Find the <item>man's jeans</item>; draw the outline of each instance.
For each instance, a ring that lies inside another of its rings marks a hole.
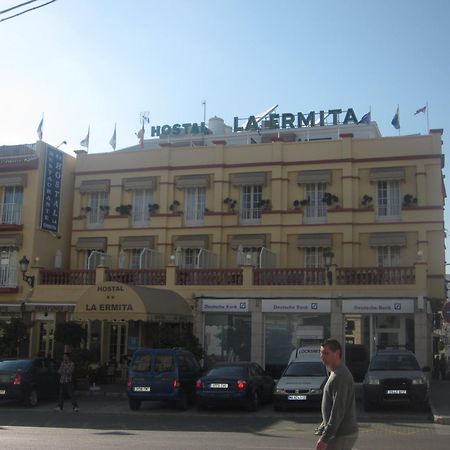
[[[78,406],[75,394],[74,386],[72,382],[68,382],[70,383],[60,383],[59,390],[59,398],[58,405],[60,409],[63,409],[65,396],[67,393],[67,395],[71,400],[73,408],[78,408]]]

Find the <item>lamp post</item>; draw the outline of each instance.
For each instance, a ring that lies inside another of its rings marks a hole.
[[[36,276],[32,276],[26,275],[29,265],[30,262],[25,255],[24,255],[20,261],[19,260],[20,269],[23,275],[23,280],[32,288],[34,287],[35,277]]]
[[[334,256],[334,253],[328,249],[324,251],[323,255],[325,267],[326,269],[327,281],[329,285],[332,285],[333,280],[332,271],[330,270]]]

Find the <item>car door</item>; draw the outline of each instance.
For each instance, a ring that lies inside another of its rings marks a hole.
[[[181,385],[185,391],[192,395],[195,391],[195,384],[198,378],[199,374],[198,365],[195,360],[190,354],[186,353],[180,353],[178,356],[178,365],[179,377]]]
[[[273,381],[272,377],[267,374],[262,368],[262,367],[255,363],[252,363],[254,373],[256,378],[257,377],[261,392],[263,393],[263,398],[266,400],[270,399],[272,394],[273,388]]]

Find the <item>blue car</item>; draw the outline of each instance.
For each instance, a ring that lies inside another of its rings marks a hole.
[[[250,411],[256,411],[261,403],[271,400],[273,392],[274,384],[273,378],[262,369],[258,364],[250,362],[231,362],[227,363],[218,363],[197,381],[196,389],[197,393],[197,403],[200,409],[214,406],[231,405],[241,406]]]
[[[127,392],[130,409],[137,410],[141,407],[141,403],[145,401],[159,401],[170,402],[180,410],[187,410],[189,402],[195,399],[195,389],[196,381],[201,374],[201,369],[193,354],[187,350],[176,348],[172,349],[162,348],[141,348],[135,352],[131,361],[128,374]]]

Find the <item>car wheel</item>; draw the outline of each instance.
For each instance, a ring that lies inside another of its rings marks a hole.
[[[188,397],[186,393],[181,391],[180,396],[176,401],[176,408],[180,411],[184,411],[188,409]]]
[[[257,411],[259,404],[259,396],[257,391],[254,391],[250,396],[247,408],[248,411],[253,412]]]
[[[131,410],[139,410],[141,406],[141,400],[129,399],[129,406]]]
[[[32,407],[33,407],[37,406],[38,402],[38,394],[36,390],[37,389],[32,388],[31,390],[25,398],[24,401],[25,406]]]
[[[372,402],[364,398],[363,401],[363,407],[364,411],[368,412],[373,411],[376,409],[376,405]]]

